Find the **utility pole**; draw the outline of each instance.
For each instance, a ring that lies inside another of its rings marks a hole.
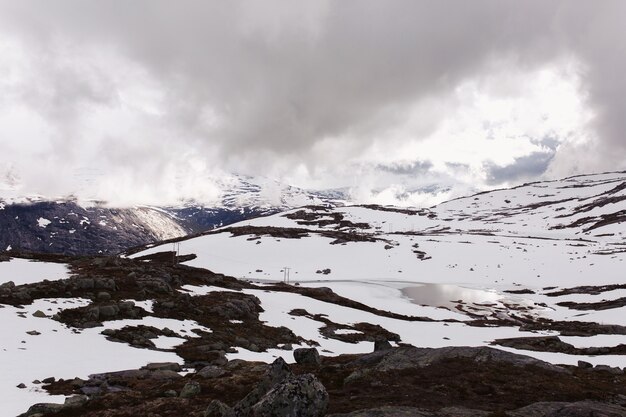
[[[289,284],[290,278],[290,268],[288,267],[284,267],[283,269],[284,273],[283,282],[287,284]]]

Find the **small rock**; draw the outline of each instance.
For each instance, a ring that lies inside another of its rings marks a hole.
[[[383,339],[379,339],[374,342],[374,350],[375,352],[380,351],[389,350],[393,348],[389,341]]]
[[[109,301],[111,300],[111,296],[110,293],[104,291],[97,293],[97,300],[102,301]]]
[[[227,405],[218,400],[213,400],[207,408],[204,413],[204,417],[236,417],[233,409]]]
[[[27,387],[26,386],[24,383],[19,383],[21,384],[17,385],[17,388],[23,389]]]
[[[593,365],[590,363],[585,361],[579,360],[577,364],[578,367],[584,369],[589,369],[593,368]]]
[[[200,384],[194,381],[192,381],[185,384],[185,385],[181,391],[179,396],[182,398],[191,398],[196,396],[200,394],[201,390],[201,388]]]
[[[168,390],[163,393],[164,398],[165,397],[178,397],[178,393],[174,390]]]
[[[26,333],[33,336],[41,335],[41,333],[35,330],[30,330],[32,331],[27,331]]]
[[[313,348],[299,348],[295,349],[293,353],[295,361],[299,364],[306,365],[313,365],[318,366],[322,363],[317,349]]]
[[[212,378],[217,378],[224,375],[226,371],[218,366],[208,365],[203,368],[199,371],[197,373],[198,376],[209,379]]]
[[[31,315],[38,318],[46,318],[48,317],[45,313],[40,310],[37,310]]]
[[[55,377],[49,377],[42,380],[42,382],[46,384],[54,383],[56,381]]]

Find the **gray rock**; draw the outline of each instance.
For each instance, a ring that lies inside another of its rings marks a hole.
[[[488,347],[447,347],[434,349],[430,348],[401,347],[386,352],[375,352],[360,359],[367,362],[367,356],[378,358],[380,354],[385,353],[380,361],[375,367],[376,370],[385,372],[405,369],[426,367],[445,360],[462,358],[471,360],[477,363],[492,362],[500,362],[522,367],[529,365],[535,366],[555,372],[566,373],[571,372],[564,368],[544,362],[528,356],[511,353]]]
[[[110,304],[112,305],[100,306],[99,309],[99,318],[101,319],[105,319],[114,317],[118,315],[120,310],[118,306],[114,304]]]
[[[89,399],[90,398],[85,395],[73,395],[73,396],[66,398],[64,404],[64,408],[79,408],[86,404],[89,400]]]
[[[535,403],[517,410],[508,412],[508,417],[588,417],[592,416],[605,417],[622,417],[626,414],[626,410],[620,406],[604,403],[589,401],[582,401],[573,403],[551,402],[543,402]]]
[[[201,390],[201,387],[199,383],[194,381],[191,381],[186,384],[185,385],[181,391],[179,396],[182,398],[191,398],[196,396],[200,394]]]
[[[111,300],[111,296],[110,293],[102,291],[97,294],[97,300],[100,301],[109,301]]]
[[[31,315],[38,318],[46,318],[48,317],[45,313],[40,310],[37,310]]]
[[[263,378],[259,384],[238,403],[234,407],[235,414],[239,417],[252,415],[251,412],[253,406],[258,403],[261,399],[266,394],[278,384],[287,379],[294,376],[286,363],[282,358],[277,358],[274,362],[266,367],[266,371]]]
[[[328,406],[329,396],[321,382],[312,374],[306,374],[295,377],[291,377],[278,384],[265,395],[261,398],[259,402],[253,406],[251,415],[255,417],[321,417],[325,415]]]
[[[168,390],[163,393],[163,395],[166,397],[178,397],[178,393],[174,390]]]
[[[312,365],[319,366],[321,363],[320,357],[317,349],[313,348],[299,348],[295,349],[293,353],[295,361],[299,364],[306,365]]]
[[[204,417],[235,417],[235,413],[233,409],[227,405],[217,400],[213,400],[206,409],[204,413]]]
[[[593,365],[590,363],[585,361],[579,360],[577,364],[578,367],[584,369],[588,369],[593,368]]]
[[[209,365],[202,368],[199,372],[198,370],[197,375],[203,378],[211,379],[212,378],[217,378],[222,376],[227,373],[226,372],[225,370],[217,366]]]

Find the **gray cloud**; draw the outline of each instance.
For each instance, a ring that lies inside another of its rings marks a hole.
[[[407,176],[417,176],[425,174],[430,170],[433,166],[432,162],[428,161],[418,161],[420,160],[407,163],[380,164],[376,167],[378,170],[393,174]]]
[[[626,41],[620,19],[626,11],[626,3],[617,0],[589,3],[566,1],[421,1],[409,0],[375,1],[259,2],[235,0],[225,2],[186,0],[175,2],[162,0],[110,1],[61,0],[53,2],[0,0],[0,28],[19,42],[20,49],[30,57],[32,86],[20,89],[18,99],[37,110],[45,119],[59,161],[96,159],[110,168],[136,166],[128,171],[143,177],[164,171],[175,154],[183,158],[183,152],[207,156],[209,162],[230,170],[264,170],[263,166],[281,164],[325,167],[327,159],[317,151],[330,139],[347,154],[337,158],[350,158],[385,137],[384,132],[406,119],[409,106],[432,98],[446,100],[462,80],[489,75],[497,61],[499,71],[540,68],[569,55],[582,61],[581,83],[597,116],[592,126],[597,134],[598,169],[621,168],[626,155],[625,133],[626,89]],[[544,173],[547,162],[540,152],[523,158],[511,168],[491,168],[492,181]],[[138,110],[131,123],[125,119],[130,85],[136,82],[158,95],[156,116]],[[423,130],[412,133],[416,138],[427,135],[445,114],[433,114],[423,120]],[[116,116],[78,124],[76,119],[105,108]],[[109,123],[105,132],[94,132],[93,125]],[[0,146],[14,138],[0,133]]]
[[[522,157],[516,158],[514,163],[504,166],[498,166],[492,163],[486,164],[488,183],[492,185],[498,185],[504,183],[518,182],[529,179],[537,178],[546,172],[550,163],[554,157],[554,152],[536,152]]]

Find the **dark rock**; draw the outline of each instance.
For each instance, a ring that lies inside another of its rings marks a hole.
[[[319,366],[321,364],[321,360],[317,349],[313,348],[299,348],[294,350],[293,354],[295,360],[298,364]]]
[[[171,380],[184,378],[179,374],[171,370],[155,370],[157,371],[152,371],[148,373],[148,378],[153,379],[169,379]]]
[[[33,336],[37,336],[42,334],[41,333],[37,331],[33,330],[25,332],[29,335]]]
[[[44,415],[55,414],[59,412],[64,409],[64,404],[46,403],[39,403],[30,407],[26,413],[20,415],[19,417],[23,417],[39,415]]]
[[[584,369],[588,369],[593,368],[593,365],[590,363],[585,361],[579,360],[577,364],[578,367]]]
[[[185,385],[182,389],[179,396],[182,398],[190,398],[195,397],[201,393],[201,387],[199,383],[194,381],[192,381],[185,384]]]
[[[238,416],[250,416],[252,407],[260,401],[262,397],[278,384],[287,379],[293,376],[293,374],[286,363],[282,358],[277,358],[273,363],[267,366],[263,378],[251,392],[246,395],[234,408],[235,414]]]
[[[617,367],[613,367],[606,365],[597,365],[592,369],[595,371],[601,371],[608,372],[615,375],[620,375],[624,374],[624,372],[621,368]]]
[[[203,368],[199,371],[198,370],[197,375],[203,378],[211,379],[212,378],[217,378],[226,374],[225,370],[217,366],[210,365]]]
[[[64,404],[64,408],[79,408],[83,406],[89,401],[89,397],[85,395],[73,395],[73,396],[66,398]]]
[[[551,371],[563,373],[570,372],[564,368],[523,355],[511,353],[488,347],[460,347],[428,348],[401,347],[386,352],[383,357],[375,368],[379,371],[395,371],[405,369],[426,367],[446,360],[459,358],[472,360],[477,363],[494,362],[506,363],[515,366],[524,367],[529,365],[536,366]],[[376,355],[383,352],[376,352],[369,355]]]
[[[37,310],[31,315],[38,318],[46,318],[48,317],[45,313],[40,310]]]
[[[375,352],[389,350],[393,348],[389,341],[385,340],[376,340],[374,343],[374,350]]]
[[[55,377],[48,377],[44,379],[41,381],[45,384],[47,384],[54,383],[56,381]]]
[[[265,395],[261,398],[259,402],[252,407],[252,416],[257,417],[290,417],[294,416],[303,417],[320,417],[325,415],[328,406],[329,396],[321,382],[312,374],[306,374],[295,377],[291,377],[278,384]]]
[[[17,385],[17,388],[23,389],[27,387],[24,383],[21,383]]]
[[[178,363],[172,362],[164,362],[160,363],[150,363],[141,368],[144,369],[151,371],[167,370],[176,372],[180,372],[181,371],[181,367]]]
[[[97,300],[100,301],[109,301],[111,300],[111,296],[110,293],[102,291],[97,294]]]
[[[111,305],[102,306],[98,307],[99,311],[99,315],[98,318],[102,319],[106,319],[114,317],[118,315],[120,311],[119,307],[115,304],[111,304]]]

